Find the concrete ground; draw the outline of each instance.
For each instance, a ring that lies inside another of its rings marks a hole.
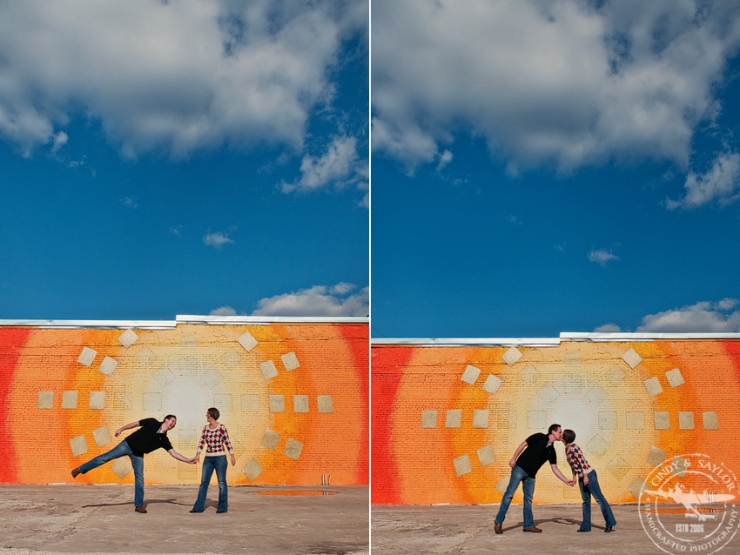
[[[581,519],[581,505],[534,505],[535,525],[542,529],[542,533],[522,533],[522,505],[512,505],[507,514],[502,535],[495,535],[493,523],[499,506],[394,506],[372,505],[372,555],[435,554],[469,555],[500,552],[509,554],[544,553],[550,554],[617,555],[664,555],[662,551],[651,541],[641,525],[638,505],[611,505],[618,525],[611,534],[604,533],[604,522],[597,504],[592,507],[592,531],[588,533],[577,533]],[[740,538],[736,536],[721,553],[734,554],[740,553]],[[682,508],[675,514],[683,518]]]
[[[146,486],[147,514],[135,514],[133,504],[133,486],[101,486],[85,485],[29,486],[0,485],[0,555],[22,555],[78,553],[95,554],[265,554],[355,555],[368,553],[369,501],[368,487],[320,486],[312,488],[237,486],[229,487],[229,512],[216,515],[217,486],[210,486],[205,513],[189,514],[197,495],[197,486]],[[269,492],[314,492],[322,490],[337,492],[333,495],[263,495]]]

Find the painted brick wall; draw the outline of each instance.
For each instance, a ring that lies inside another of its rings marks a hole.
[[[0,327],[0,437],[5,457],[0,469],[0,482],[22,484],[72,482],[69,470],[118,444],[113,432],[122,425],[148,417],[162,418],[170,412],[178,417],[177,427],[168,434],[176,451],[189,457],[194,455],[208,406],[218,407],[236,450],[237,465],[227,473],[230,484],[320,484],[322,473],[332,473],[332,484],[368,484],[368,324],[268,323],[243,325],[180,324],[169,329],[44,329],[37,327]],[[200,466],[182,464],[160,449],[145,457],[147,483],[190,484],[198,482]],[[134,483],[127,457],[78,477],[76,483]]]
[[[704,453],[740,477],[740,453],[736,438],[740,423],[740,340],[683,340],[641,341],[565,341],[554,347],[508,347],[372,345],[372,499],[374,503],[406,504],[462,503],[499,503],[511,473],[508,464],[518,445],[533,432],[545,432],[552,422],[574,430],[589,462],[596,468],[603,491],[611,502],[635,503],[649,473],[666,460],[683,454]],[[546,464],[537,475],[535,503],[580,503],[578,487],[570,488],[558,480]],[[566,477],[572,476],[561,443],[556,444],[559,467]],[[521,503],[521,487],[513,502]]]

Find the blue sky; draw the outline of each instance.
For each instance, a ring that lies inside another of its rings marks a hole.
[[[574,0],[503,2],[374,0],[372,4],[372,337],[554,337],[562,331],[740,332],[740,211],[740,106],[740,6],[735,2],[653,1],[594,2]]]
[[[178,314],[364,316],[369,312],[368,49],[367,2],[181,1],[132,0],[124,3],[83,0],[58,5],[32,1],[0,5],[0,288],[0,319],[172,319]]]

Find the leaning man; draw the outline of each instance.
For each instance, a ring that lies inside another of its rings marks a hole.
[[[536,433],[530,436],[520,444],[509,463],[512,470],[509,484],[501,502],[500,508],[494,523],[494,530],[496,534],[503,534],[502,525],[512,499],[520,483],[523,483],[523,493],[524,497],[523,514],[524,518],[523,531],[539,533],[542,529],[535,527],[532,511],[532,504],[535,486],[535,478],[538,471],[545,462],[549,461],[553,472],[559,479],[572,487],[572,482],[565,478],[557,466],[557,460],[554,445],[554,441],[562,441],[562,427],[558,424],[552,424],[549,428],[547,434],[541,433]]]
[[[152,417],[128,424],[115,431],[116,438],[125,430],[139,427],[139,429],[127,437],[111,450],[96,457],[71,471],[72,477],[76,478],[80,473],[84,474],[93,469],[109,461],[125,456],[130,458],[135,478],[135,511],[139,513],[146,513],[147,511],[144,506],[144,455],[160,448],[165,449],[173,458],[189,464],[195,464],[195,459],[188,459],[174,450],[167,436],[167,432],[175,427],[177,420],[175,415],[167,415],[161,423]]]

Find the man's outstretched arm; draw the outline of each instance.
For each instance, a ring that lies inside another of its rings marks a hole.
[[[122,431],[135,428],[135,427],[139,427],[140,425],[139,421],[136,421],[123,426],[115,431],[115,435],[116,437],[120,435]]]
[[[180,454],[173,449],[170,449],[168,452],[172,457],[183,462],[190,464],[196,464],[196,458],[188,458]]]
[[[570,486],[573,485],[572,481],[565,478],[565,477],[560,470],[556,464],[551,464],[551,468],[553,472],[559,479],[565,483]]]

